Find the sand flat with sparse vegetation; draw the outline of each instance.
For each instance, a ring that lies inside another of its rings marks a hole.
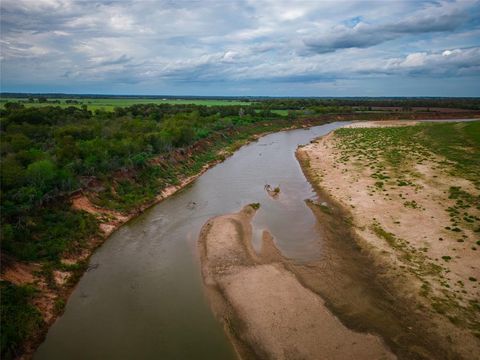
[[[298,150],[298,155],[311,182],[326,192],[351,214],[352,226],[362,246],[378,256],[389,267],[392,277],[408,284],[413,293],[407,295],[426,306],[436,320],[442,317],[466,333],[465,342],[479,349],[480,323],[479,287],[480,273],[480,122],[468,122],[435,124],[427,123],[382,123],[371,122],[355,124],[335,131]]]

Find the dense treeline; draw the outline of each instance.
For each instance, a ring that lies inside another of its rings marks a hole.
[[[415,107],[436,108],[452,108],[480,110],[480,98],[324,98],[279,98],[277,99],[269,99],[261,101],[260,104],[266,108],[295,110],[319,107],[341,107],[360,108],[367,109],[373,107],[399,107],[405,109],[410,109]]]
[[[26,108],[17,104],[7,104],[2,112],[1,131],[1,191],[2,249],[20,259],[31,260],[46,258],[55,259],[74,241],[78,241],[96,230],[95,221],[89,215],[71,210],[68,205],[68,194],[83,187],[93,178],[98,179],[104,188],[98,196],[103,205],[109,204],[122,210],[126,210],[153,195],[161,184],[156,175],[159,170],[149,165],[149,160],[156,155],[190,144],[209,135],[213,132],[275,116],[268,112],[260,112],[235,106],[212,107],[188,105],[137,105],[126,108],[116,108],[114,112],[90,111],[74,107],[62,108],[58,107]],[[126,173],[134,171],[136,177],[143,177],[140,188],[150,194],[135,194],[135,181],[131,179],[115,183],[116,189],[112,189],[114,174],[119,171]],[[126,200],[112,201],[108,196],[112,192],[124,192]]]
[[[188,113],[197,112],[199,117],[215,116],[219,117],[236,116],[243,116],[264,117],[275,116],[268,110],[262,112],[256,111],[255,107],[232,105],[227,106],[223,105],[217,106],[209,106],[189,104],[137,104],[129,107],[116,107],[114,110],[116,116],[127,116],[125,115],[139,116],[150,119],[159,120],[166,116],[181,113]]]

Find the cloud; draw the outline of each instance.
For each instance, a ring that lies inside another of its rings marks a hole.
[[[46,0],[2,0],[0,4],[2,13],[0,46],[1,86],[4,91],[15,89],[44,89],[77,92],[113,91],[167,93],[181,89],[186,93],[209,90],[221,95],[225,89],[256,89],[267,91],[269,85],[285,93],[315,88],[315,84],[330,89],[341,89],[332,84],[357,82],[367,86],[373,77],[385,79],[401,76],[413,82],[422,75],[424,81],[441,78],[470,80],[479,77],[478,56],[480,24],[475,15],[480,12],[480,1],[393,2],[323,1],[252,0],[212,1],[166,1],[124,0],[120,1]]]
[[[392,19],[388,22],[376,24],[371,24],[361,21],[355,22],[353,26],[347,26],[342,24],[335,26],[327,32],[311,38],[304,40],[305,45],[311,50],[318,53],[324,53],[353,47],[362,48],[369,47],[410,34],[422,34],[436,32],[441,32],[454,31],[472,17],[469,12],[475,3],[464,2],[446,3],[430,5],[415,12],[410,15],[406,14],[403,16],[405,19],[399,21]]]
[[[397,72],[417,75],[448,76],[455,76],[478,75],[480,68],[480,47],[460,49],[449,49],[437,52],[421,52],[408,54],[406,57],[388,60],[382,68],[386,73]]]
[[[129,63],[133,58],[126,56],[128,55],[123,54],[123,55],[115,59],[112,59],[102,60],[97,64],[100,66],[116,65]]]
[[[306,39],[304,42],[307,47],[314,52],[319,53],[326,53],[335,51],[339,49],[344,49],[356,47],[361,48],[370,47],[395,38],[398,34],[383,31],[377,27],[363,23],[359,23],[351,28],[341,25],[335,27],[332,32],[316,38]]]

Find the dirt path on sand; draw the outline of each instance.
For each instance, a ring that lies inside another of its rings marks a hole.
[[[391,359],[395,358],[379,337],[369,334],[354,332],[345,326],[329,311],[320,297],[300,283],[294,273],[288,270],[269,233],[265,231],[263,235],[263,244],[260,254],[256,254],[251,245],[251,226],[250,221],[256,211],[250,205],[238,213],[221,216],[209,220],[202,229],[199,242],[204,280],[215,313],[224,324],[241,358],[280,359]]]

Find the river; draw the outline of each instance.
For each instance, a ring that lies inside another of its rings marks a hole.
[[[240,210],[246,204],[258,202],[262,205],[254,220],[254,246],[258,241],[262,230],[268,228],[283,254],[300,262],[313,260],[321,255],[320,234],[317,221],[303,200],[317,196],[305,178],[295,157],[296,147],[347,123],[337,122],[311,128],[279,132],[262,137],[257,141],[243,147],[225,161],[209,170],[191,185],[145,212],[116,231],[91,258],[89,271],[84,274],[68,301],[64,313],[50,329],[44,342],[37,351],[34,358],[39,359],[233,359],[235,354],[223,330],[214,318],[204,295],[197,251],[197,238],[202,225],[211,217]],[[280,187],[281,193],[277,200],[270,198],[264,189],[265,183]]]

